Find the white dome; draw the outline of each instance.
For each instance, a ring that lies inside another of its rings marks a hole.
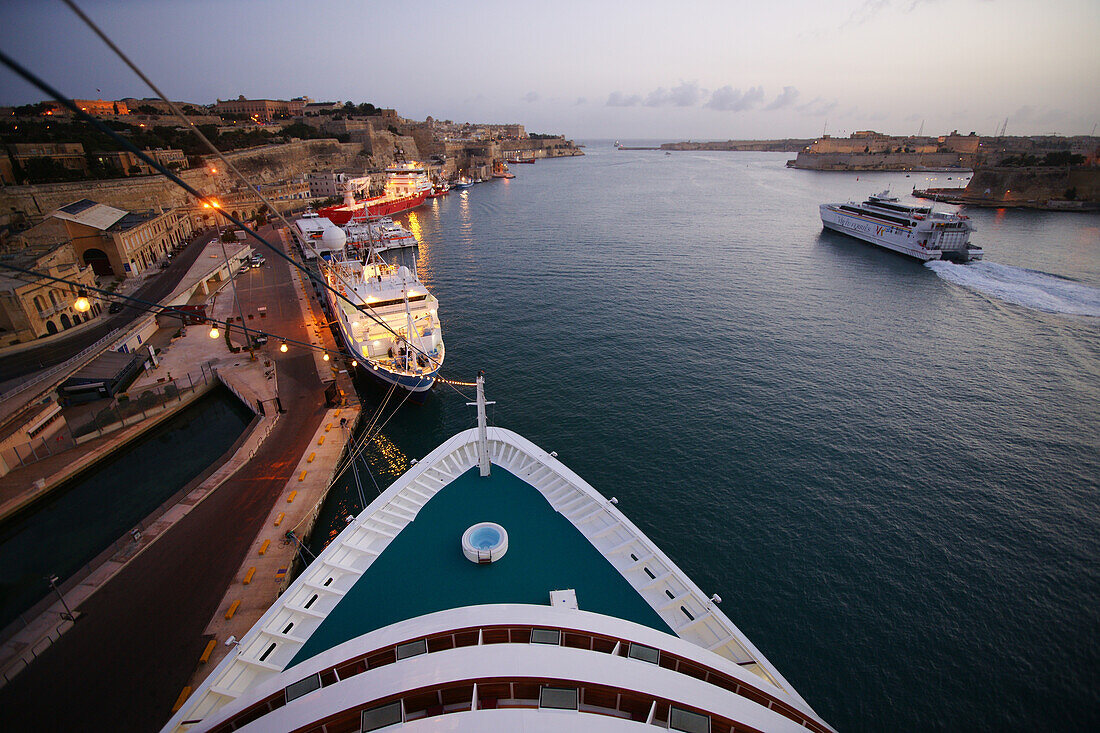
[[[322,249],[333,250],[342,250],[346,244],[346,235],[344,231],[338,227],[332,226],[325,229],[321,238]]]

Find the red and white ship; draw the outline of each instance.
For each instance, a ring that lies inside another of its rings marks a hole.
[[[423,204],[432,189],[431,182],[425,169],[417,162],[394,164],[386,170],[387,176],[384,195],[357,201],[351,191],[347,193],[343,204],[323,208],[318,211],[319,216],[326,218],[339,226],[345,225],[353,218],[363,218],[367,216],[386,216],[396,214],[419,207]]]

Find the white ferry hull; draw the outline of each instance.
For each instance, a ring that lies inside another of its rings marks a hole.
[[[909,256],[924,262],[942,258],[942,251],[922,248],[913,234],[904,227],[876,222],[860,216],[838,211],[828,204],[822,204],[820,208],[821,219],[824,227],[892,251]]]

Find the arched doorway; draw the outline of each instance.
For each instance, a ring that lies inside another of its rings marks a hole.
[[[101,250],[92,247],[84,252],[83,257],[85,265],[91,266],[94,272],[97,276],[112,275],[113,271],[106,253]]]
[[[72,323],[69,318],[68,314],[61,314],[60,321],[63,329],[67,329],[71,327]]]
[[[58,328],[51,320],[47,320],[46,325],[47,333],[52,335],[58,333]]]

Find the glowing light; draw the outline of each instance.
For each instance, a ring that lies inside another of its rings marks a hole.
[[[209,332],[210,339],[216,339],[220,336],[220,332],[216,325],[212,326]]]
[[[91,306],[89,299],[85,295],[81,295],[73,302],[73,308],[78,312],[83,313],[89,311]]]
[[[288,352],[288,346],[286,342],[284,340],[280,346],[280,351],[284,353]]]
[[[331,359],[330,358],[326,351],[323,355],[323,361],[328,361]]]
[[[357,360],[352,360],[351,365],[353,368],[358,366]]]

